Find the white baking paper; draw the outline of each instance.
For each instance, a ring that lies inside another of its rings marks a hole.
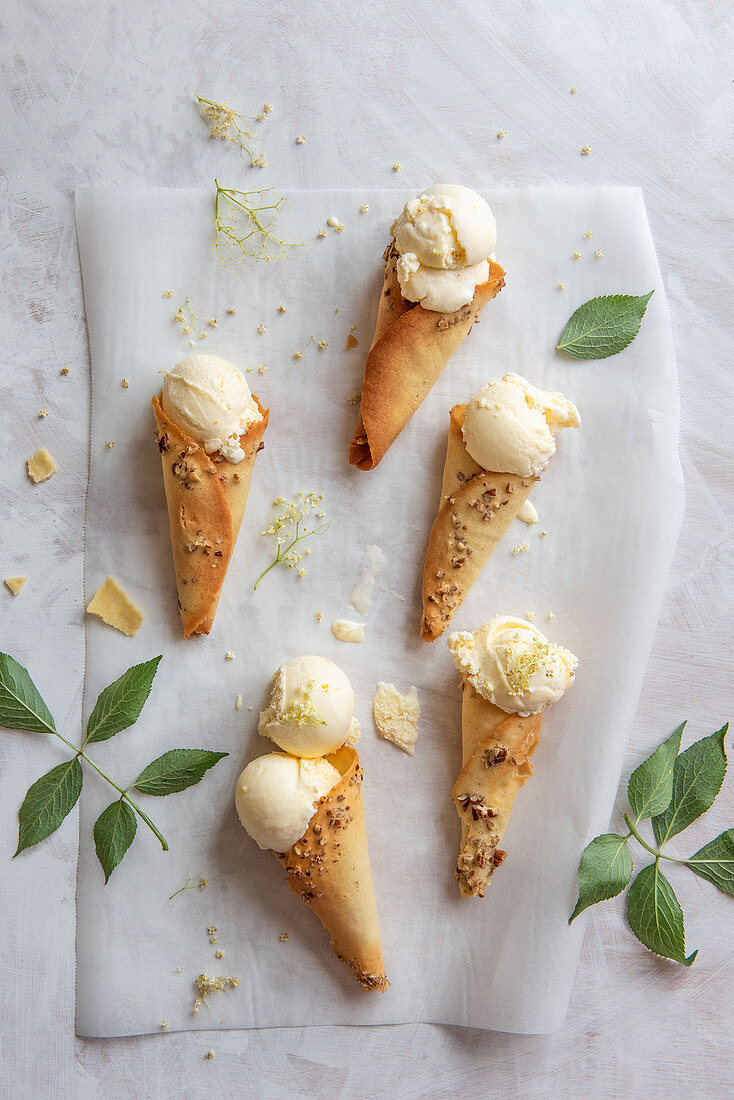
[[[173,746],[201,746],[230,753],[197,787],[167,798],[139,797],[171,845],[167,854],[141,822],[134,845],[106,887],[92,844],[92,825],[112,793],[90,774],[82,800],[78,893],[78,1032],[89,1037],[181,1029],[426,1021],[524,1033],[550,1032],[563,1025],[585,922],[566,923],[576,897],[576,867],[585,843],[607,827],[680,520],[683,492],[677,453],[678,393],[667,307],[639,190],[551,188],[486,191],[499,225],[498,255],[508,280],[376,472],[363,473],[348,466],[347,450],[358,410],[347,399],[359,390],[382,281],[381,255],[406,192],[292,192],[282,222],[290,239],[306,242],[293,259],[224,271],[212,246],[212,193],[204,191],[97,189],[77,193],[77,216],[93,374],[91,461],[86,527],[86,600],[110,572],[145,609],[145,623],[133,640],[87,616],[86,715],[100,690],[132,663],[164,654],[154,689],[137,725],[89,753],[120,782],[128,784],[148,761]],[[439,496],[449,407],[507,370],[564,393],[581,409],[582,428],[561,433],[557,454],[532,495],[541,519],[533,528],[516,522],[453,621],[456,629],[472,629],[497,613],[534,614],[537,627],[579,655],[574,689],[545,715],[533,778],[519,794],[503,844],[509,855],[483,900],[461,900],[453,874],[460,829],[449,793],[460,766],[460,696],[444,638],[429,646],[419,640],[421,567]],[[282,868],[243,833],[232,804],[236,778],[246,761],[273,748],[255,730],[273,672],[283,660],[310,651],[337,660],[356,687],[370,847],[390,988],[386,994],[365,994],[329,949],[327,933],[286,885]],[[272,413],[264,450],[257,460],[245,521],[211,636],[182,639],[163,491],[150,402],[164,371],[193,350],[171,317],[187,295],[208,337],[194,346],[252,368],[246,379]],[[655,288],[639,337],[622,355],[596,362],[574,362],[553,352],[562,326],[579,303],[602,292],[642,293]],[[305,561],[307,576],[279,568],[251,590],[273,547],[261,536],[274,496],[318,489],[333,524]],[[418,688],[422,720],[415,758],[376,737],[370,703],[378,679]],[[369,543],[385,553],[362,645],[339,643],[328,629],[334,618],[355,616],[348,602]],[[193,979],[200,973],[238,976],[240,985],[192,1017]],[[168,899],[190,876],[208,878],[209,886]],[[345,230],[316,236],[332,214]],[[360,345],[346,353],[345,339],[352,330]]]

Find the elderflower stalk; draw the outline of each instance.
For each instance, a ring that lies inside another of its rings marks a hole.
[[[276,499],[267,527],[260,533],[262,537],[270,536],[275,540],[277,548],[275,558],[263,571],[257,579],[254,586],[255,591],[260,582],[276,565],[281,564],[297,570],[299,577],[305,576],[306,569],[298,566],[304,555],[298,553],[295,548],[313,535],[323,535],[333,521],[325,519],[325,511],[319,508],[315,517],[323,522],[308,530],[302,530],[301,526],[308,515],[318,508],[323,496],[312,491],[307,493],[299,492],[294,500],[288,501],[281,497]],[[308,546],[303,553],[311,553]]]
[[[255,124],[263,122],[272,110],[272,104],[265,104],[261,113],[255,117],[243,115],[227,104],[210,100],[196,94],[196,99],[204,117],[210,126],[209,140],[218,139],[235,144],[239,144],[241,157],[249,156],[251,167],[266,167],[266,157],[250,130]]]
[[[292,258],[289,249],[303,247],[303,243],[287,242],[277,236],[274,230],[279,214],[286,201],[285,197],[268,189],[245,191],[223,187],[215,178],[215,237],[214,246],[225,268],[228,260],[246,263],[248,259],[260,259],[267,262],[283,258]],[[231,248],[233,255],[227,253]]]

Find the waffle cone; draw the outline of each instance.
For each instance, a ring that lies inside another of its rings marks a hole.
[[[504,860],[506,853],[498,847],[507,826],[516,793],[532,773],[530,758],[537,745],[541,728],[541,715],[523,717],[514,714],[509,715],[480,696],[469,683],[462,686],[462,726],[463,766],[451,794],[462,824],[462,842],[456,872],[462,897],[476,896],[482,897],[494,871]]]
[[[350,463],[364,470],[371,470],[377,465],[424,399],[457,349],[478,319],[481,310],[504,287],[504,270],[490,259],[488,281],[476,287],[473,302],[452,313],[444,314],[428,310],[403,298],[396,272],[398,254],[392,242],[386,249],[384,282],[372,344],[366,360],[359,418],[349,450]]]
[[[529,495],[536,478],[522,478],[512,474],[485,471],[469,456],[463,441],[462,430],[465,405],[457,405],[451,410],[440,506],[430,535],[424,570],[422,595],[423,611],[420,632],[424,641],[435,641],[443,632]]]
[[[364,989],[384,991],[391,985],[385,975],[376,905],[373,886],[361,789],[363,773],[356,750],[346,746],[326,758],[341,774],[341,780],[319,803],[305,834],[287,853],[276,855],[285,868],[290,888],[302,897],[331,935],[331,946],[336,954],[352,971]]]
[[[245,511],[253,467],[268,421],[268,412],[256,401],[264,419],[249,428],[239,439],[246,458],[236,464],[210,456],[163,412],[159,394],[152,399],[157,429],[156,434],[161,455],[180,612],[184,636],[210,633],[224,581]]]

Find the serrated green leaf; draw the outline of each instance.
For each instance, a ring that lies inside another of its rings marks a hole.
[[[694,743],[677,757],[674,767],[672,798],[667,809],[652,819],[653,830],[659,845],[663,845],[666,841],[686,828],[712,805],[722,785],[726,771],[726,755],[724,749],[724,739],[728,728],[728,724],[715,733]]]
[[[79,759],[75,757],[55,767],[30,787],[19,811],[19,838],[15,856],[25,849],[38,843],[53,833],[76,804],[82,788],[83,776]]]
[[[95,822],[93,832],[97,856],[103,869],[106,885],[115,868],[121,861],[134,839],[137,828],[137,819],[135,813],[127,803],[120,799],[106,808]]]
[[[634,814],[638,819],[651,817],[663,813],[668,807],[672,799],[674,766],[680,747],[681,738],[686,722],[684,722],[631,774],[628,786],[628,798]]]
[[[594,298],[581,305],[572,315],[563,330],[556,349],[564,352],[573,358],[584,360],[605,358],[621,352],[633,341],[638,333],[648,302],[654,291],[642,296],[624,295],[607,295]]]
[[[719,889],[727,894],[734,895],[734,827],[721,834],[698,851],[690,859],[685,861],[687,866],[698,875],[712,883]]]
[[[643,945],[659,956],[673,960],[685,966],[690,966],[696,958],[697,950],[686,959],[685,952],[685,936],[683,912],[672,887],[656,863],[643,868],[632,883],[628,897],[627,918],[631,929]]]
[[[44,733],[55,732],[54,720],[26,669],[10,656],[0,652],[0,725],[9,728]]]
[[[156,796],[163,796],[181,791],[199,782],[207,770],[229,754],[200,749],[174,749],[165,753],[151,763],[140,773],[133,786],[140,792]]]
[[[590,906],[604,900],[617,896],[629,883],[633,869],[633,865],[626,838],[617,834],[604,834],[591,841],[582,854],[578,871],[579,887],[579,896],[573,912],[569,920],[569,924],[583,911]]]
[[[135,723],[149,695],[158,666],[162,658],[159,656],[146,662],[131,667],[114,682],[102,691],[89,718],[85,743],[90,744],[106,740]]]

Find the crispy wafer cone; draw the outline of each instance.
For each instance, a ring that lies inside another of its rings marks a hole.
[[[467,682],[462,687],[462,723],[463,767],[452,791],[452,798],[462,822],[462,839],[456,872],[462,897],[476,896],[482,897],[494,871],[503,861],[506,853],[498,847],[507,826],[515,795],[532,771],[529,758],[537,746],[541,728],[541,714],[525,717],[506,713],[486,700]]]
[[[484,307],[504,286],[504,270],[490,259],[488,281],[476,287],[472,302],[453,313],[443,314],[406,301],[402,296],[396,272],[397,252],[393,241],[386,249],[384,282],[372,344],[366,360],[359,418],[349,450],[350,463],[364,470],[374,469],[430,390],[456,350],[469,332]]]
[[[469,456],[463,441],[462,430],[465,405],[457,405],[451,410],[440,506],[430,536],[423,577],[421,636],[425,641],[433,641],[441,635],[527,498],[536,478],[522,478],[512,474],[485,471]]]
[[[346,746],[326,758],[342,775],[340,782],[320,801],[304,835],[287,853],[276,855],[285,868],[290,888],[302,897],[331,935],[331,945],[335,953],[353,972],[365,990],[385,991],[390,984],[385,975],[369,855],[361,789],[362,771],[356,751]]]
[[[178,600],[185,638],[195,634],[208,634],[211,630],[224,581],[245,511],[255,457],[263,445],[263,437],[268,421],[268,413],[255,398],[264,419],[249,428],[239,439],[246,456],[237,465],[209,454],[163,413],[159,394],[152,399],[157,428],[156,435],[161,456],[178,593]]]

